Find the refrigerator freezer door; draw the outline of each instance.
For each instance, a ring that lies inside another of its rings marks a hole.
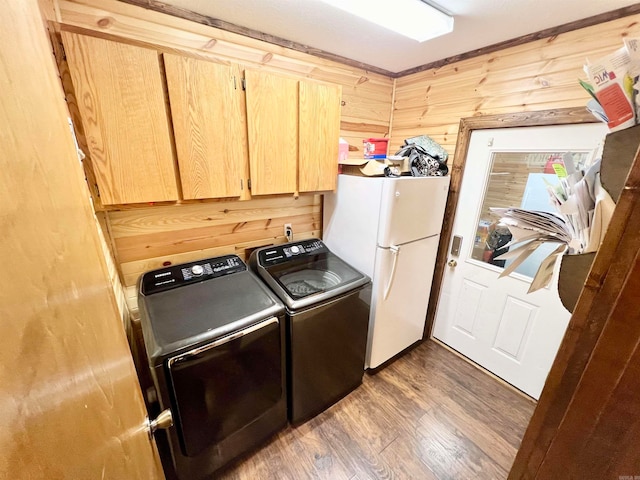
[[[324,194],[323,223],[323,240],[331,251],[357,269],[369,276],[373,276],[382,189],[384,178],[369,178],[345,175],[339,175],[337,190],[333,193]]]
[[[384,180],[378,234],[378,245],[387,248],[393,245],[399,245],[416,240],[440,234],[448,192],[450,177],[412,177],[388,178]]]
[[[377,248],[376,255],[372,303],[367,350],[366,367],[375,368],[422,338],[439,240],[439,235],[427,238],[402,245],[397,253],[396,270],[387,298],[384,298],[385,290],[389,284],[394,261],[394,253],[389,249]]]

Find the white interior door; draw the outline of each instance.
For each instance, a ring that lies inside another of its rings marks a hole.
[[[557,268],[551,286],[527,295],[532,278],[545,255],[542,251],[532,260],[523,264],[510,276],[498,279],[505,262],[494,259],[508,239],[508,232],[496,225],[496,218],[488,214],[488,208],[513,206],[532,209],[554,211],[547,201],[546,182],[558,182],[553,166],[562,158],[579,166],[591,160],[607,131],[604,123],[560,126],[481,130],[472,133],[452,234],[463,238],[458,257],[449,253],[450,266],[446,268],[434,326],[433,336],[536,399],[540,394],[571,315],[561,304],[557,291]],[[543,245],[540,249],[557,247]]]

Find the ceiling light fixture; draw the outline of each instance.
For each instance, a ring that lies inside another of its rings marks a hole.
[[[428,4],[421,0],[322,0],[323,2],[405,36],[421,42],[449,33],[453,30],[454,21],[453,17]]]

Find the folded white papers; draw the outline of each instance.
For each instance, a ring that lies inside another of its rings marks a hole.
[[[505,208],[489,208],[492,213],[500,218],[500,223],[508,227],[512,235],[512,240],[504,247],[516,247],[495,258],[502,260],[513,260],[499,277],[508,276],[530,255],[543,243],[555,243],[559,246],[542,261],[529,289],[529,293],[549,285],[552,278],[555,263],[562,254],[578,254],[596,251],[601,242],[610,220],[615,204],[600,182],[599,170],[601,162],[596,162],[584,175],[579,171],[575,171],[562,179],[558,187],[547,186],[550,199],[558,213],[527,210],[513,207]]]

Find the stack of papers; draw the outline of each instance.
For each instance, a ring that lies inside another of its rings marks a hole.
[[[602,240],[615,206],[614,202],[601,185],[599,176],[600,162],[596,162],[585,174],[576,170],[563,179],[557,187],[547,186],[551,202],[555,207],[557,213],[527,210],[513,207],[507,208],[490,208],[493,214],[500,217],[500,223],[508,227],[512,235],[512,240],[504,247],[510,250],[495,259],[512,260],[499,277],[508,276],[543,243],[553,243],[559,245],[542,262],[527,293],[533,292],[550,284],[557,259],[563,254],[578,254],[596,251]]]
[[[513,237],[511,241],[504,247],[510,250],[495,259],[513,261],[502,271],[500,278],[509,275],[520,265],[543,243],[555,243],[559,246],[548,256],[543,260],[530,286],[528,293],[535,291],[548,285],[553,275],[554,266],[558,256],[562,254],[567,250],[567,246],[574,241],[571,236],[566,222],[559,216],[552,213],[537,211],[531,211],[515,208],[491,208],[492,213],[501,217],[500,222],[508,227]]]

